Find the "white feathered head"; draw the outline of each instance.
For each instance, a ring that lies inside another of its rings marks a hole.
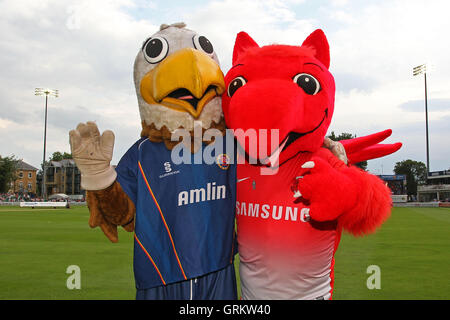
[[[194,126],[194,121],[201,121],[203,130],[214,128],[224,131],[225,127],[221,105],[221,94],[225,91],[224,79],[217,56],[211,43],[207,38],[185,28],[184,22],[171,25],[162,25],[159,31],[144,41],[142,48],[138,53],[134,65],[134,79],[143,128],[141,136],[147,136],[153,141],[157,142],[164,141],[170,150],[176,143],[170,141],[170,136],[176,129],[183,128],[192,133]]]

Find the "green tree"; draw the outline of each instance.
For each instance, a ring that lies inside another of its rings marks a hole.
[[[63,159],[72,159],[72,154],[70,153],[64,152],[63,155]]]
[[[67,152],[62,153],[58,151],[54,152],[50,158],[50,161],[60,161],[64,159],[72,159],[72,157],[71,153],[67,153]]]
[[[394,169],[395,174],[401,174],[406,175],[407,191],[407,195],[417,195],[417,187],[418,185],[426,183],[427,175],[427,171],[426,166],[423,162],[411,160],[412,159],[408,159],[396,163]]]
[[[8,191],[11,182],[13,182],[18,179],[16,171],[18,166],[19,160],[14,157],[15,156],[5,157],[1,157],[0,155],[0,192],[4,193]]]
[[[55,153],[54,151],[51,157],[50,156],[50,161],[61,161],[63,158],[63,156],[61,152],[57,151]]]
[[[346,140],[349,139],[356,138],[357,136],[350,133],[342,133],[336,136],[336,135],[333,130],[330,135],[327,137],[334,141]],[[368,165],[367,161],[363,161],[355,164],[355,166],[356,166],[364,170],[367,170],[367,165]]]
[[[336,136],[335,132],[333,131],[332,131],[330,136],[327,137],[334,141],[337,141],[349,139],[356,138],[356,135],[354,135],[350,133],[345,133],[345,132],[340,134]]]

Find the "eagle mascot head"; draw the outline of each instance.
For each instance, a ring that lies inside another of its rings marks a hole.
[[[194,125],[201,124],[203,130],[214,128],[224,133],[225,127],[221,104],[221,96],[225,89],[224,78],[218,59],[212,44],[206,37],[186,28],[183,22],[170,25],[161,25],[160,30],[145,41],[138,53],[134,65],[134,78],[142,126],[141,137],[147,137],[154,142],[164,142],[168,149],[172,149],[179,141],[171,141],[171,134],[178,129],[187,130],[193,138]]]

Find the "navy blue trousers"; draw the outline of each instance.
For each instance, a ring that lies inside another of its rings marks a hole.
[[[136,295],[136,300],[237,300],[237,294],[236,279],[234,265],[230,264],[229,266],[217,271],[195,278],[184,281],[174,283],[164,286],[160,286],[148,289],[138,289]]]

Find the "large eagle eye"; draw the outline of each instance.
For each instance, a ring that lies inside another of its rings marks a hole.
[[[238,76],[232,80],[228,86],[227,91],[228,96],[231,97],[234,95],[234,94],[238,89],[246,84],[246,79],[241,76]]]
[[[169,46],[167,40],[162,37],[152,37],[145,42],[142,49],[145,58],[150,64],[155,64],[163,60],[167,55],[169,50]]]
[[[297,85],[303,89],[306,94],[310,95],[314,95],[318,93],[320,91],[321,87],[319,82],[316,78],[309,74],[305,73],[301,73],[294,76],[293,80]]]
[[[195,35],[193,38],[193,42],[195,49],[202,51],[207,54],[211,56],[214,52],[214,50],[213,46],[209,40],[204,36]]]

